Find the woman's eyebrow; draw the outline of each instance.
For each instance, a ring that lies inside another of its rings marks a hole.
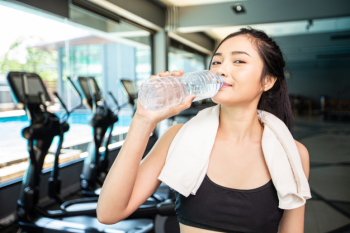
[[[249,54],[243,51],[233,51],[232,53],[231,51],[231,55],[240,54],[245,54],[249,56],[251,56]]]
[[[251,56],[249,54],[243,51],[233,51],[232,50],[231,55],[240,54],[245,54],[249,56]],[[215,53],[213,56],[213,57],[216,56],[222,56],[222,53]]]

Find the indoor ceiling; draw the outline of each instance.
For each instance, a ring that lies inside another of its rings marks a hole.
[[[200,9],[204,5],[213,4],[210,7],[212,12],[219,11],[223,20],[230,18],[232,26],[227,23],[223,26],[217,25],[209,25],[195,26],[184,28],[180,26],[177,30],[182,33],[197,32],[203,32],[205,33],[214,39],[221,40],[229,34],[238,30],[243,27],[250,26],[264,31],[271,36],[277,37],[282,36],[300,35],[327,32],[333,32],[346,31],[350,30],[350,10],[347,17],[328,17],[322,18],[322,14],[317,15],[316,19],[308,19],[300,20],[296,17],[297,20],[291,20],[293,17],[287,20],[280,20],[276,19],[266,23],[263,18],[259,21],[260,17],[256,15],[256,12],[260,10],[266,12],[266,14],[277,14],[286,9],[290,3],[282,4],[278,5],[274,4],[272,9],[262,9],[259,1],[249,0],[237,1],[239,0],[153,0],[164,5],[178,7],[180,12],[184,9],[188,7],[187,16],[193,9]],[[244,20],[237,21],[231,17],[235,15],[229,3],[232,3],[232,6],[239,4],[243,6],[247,7],[246,12],[242,14],[236,14],[236,17],[243,18],[249,16],[249,20],[253,18],[258,19],[253,23],[249,23]],[[311,6],[304,5],[302,1],[294,1],[295,5],[306,8]],[[185,20],[197,20],[193,17]],[[200,11],[195,12],[199,18]],[[272,2],[269,0],[265,3]],[[221,7],[225,4],[225,8]],[[250,4],[248,9],[247,4]],[[258,9],[251,9],[253,8],[260,8]],[[180,23],[181,25],[181,19],[179,19]]]
[[[257,24],[245,25],[226,27],[219,27],[210,29],[205,31],[208,34],[216,37],[219,39],[223,39],[229,34],[238,30],[243,27],[250,26],[256,29],[263,30],[268,34],[275,37],[280,36],[284,36],[297,35],[317,33],[328,32],[336,32],[341,31],[350,30],[350,17],[340,17],[338,18],[322,19],[318,19],[310,21],[306,20],[299,21],[283,22],[263,24]]]
[[[345,0],[338,0],[336,5],[324,0],[307,0],[309,1],[297,0],[292,1],[284,0],[265,0],[261,1],[253,0],[245,0],[241,1],[233,0],[150,0],[168,8],[168,16],[174,13],[175,17],[171,19],[178,33],[204,33],[216,41],[220,41],[228,35],[239,30],[240,28],[249,26],[264,31],[269,35],[275,37],[283,52],[289,62],[314,61],[322,61],[326,59],[340,59],[342,56],[348,58],[350,53],[350,8],[349,3]],[[239,5],[245,9],[245,12],[235,12],[234,9]]]
[[[123,0],[88,0],[88,1],[147,28],[157,31],[166,30],[169,37],[194,49],[209,55],[215,45],[225,37],[243,27],[248,26],[265,31],[269,35],[275,38],[289,62],[311,61],[338,58],[343,57],[347,59],[350,57],[350,0],[337,0],[336,4],[328,0],[265,0],[261,1],[255,0],[245,0],[241,1],[233,0],[147,0],[139,1],[137,7],[133,4],[128,4]],[[118,31],[119,36],[140,36],[137,32],[129,31],[122,33]],[[237,7],[243,8],[246,10],[237,12]]]
[[[240,0],[158,0],[166,5],[171,6],[175,6],[179,7],[186,6],[199,5],[208,4],[212,4],[226,2],[237,2]],[[241,2],[245,1],[243,0],[244,1],[239,1]]]

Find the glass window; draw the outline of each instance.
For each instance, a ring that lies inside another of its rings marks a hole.
[[[49,110],[60,115],[64,112],[52,93],[57,92],[69,108],[78,103],[78,96],[67,81],[67,77],[87,76],[95,78],[111,108],[115,109],[114,104],[108,96],[108,92],[113,92],[119,104],[125,103],[127,98],[119,79],[127,79],[135,81],[147,79],[151,74],[151,58],[150,33],[146,31],[124,22],[116,22],[94,14],[74,6],[70,8],[70,20],[63,20],[54,16],[44,17],[25,10],[17,10],[15,3],[12,7],[0,5],[0,22],[8,22],[0,25],[0,29],[3,33],[0,45],[0,125],[1,129],[0,140],[0,183],[8,181],[10,166],[22,163],[22,167],[26,168],[24,164],[28,157],[27,142],[21,135],[21,129],[30,124],[23,110],[14,105],[6,79],[7,72],[16,71],[35,72],[42,78],[52,100]],[[92,131],[88,121],[91,116],[91,111],[83,107],[72,114],[70,120],[70,130],[65,136],[60,162],[64,162],[84,156],[87,145],[92,139]],[[119,112],[119,121],[115,124],[112,143],[124,138],[118,135],[125,135],[132,119],[132,107],[128,106]],[[55,139],[50,149],[51,153],[54,152],[58,139]],[[54,156],[48,155],[47,159],[49,168]]]
[[[169,71],[183,69],[185,73],[188,72],[204,70],[205,68],[205,55],[204,55],[189,47],[173,40],[171,40],[170,44],[171,44],[168,55],[168,63]]]

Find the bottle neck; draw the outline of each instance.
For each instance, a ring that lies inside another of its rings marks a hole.
[[[224,80],[222,76],[218,75],[216,75],[218,79],[218,82],[220,85],[219,89],[220,88],[224,85]]]

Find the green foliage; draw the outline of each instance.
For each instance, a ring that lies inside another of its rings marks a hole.
[[[10,71],[16,71],[31,72],[38,73],[43,80],[52,81],[58,79],[58,74],[56,65],[58,57],[57,51],[53,50],[34,48],[29,47],[25,48],[27,53],[26,57],[26,61],[24,64],[15,59],[10,59],[9,57],[10,53],[20,49],[20,45],[24,42],[22,41],[16,41],[10,46],[9,51],[4,54],[4,56],[0,57],[0,74],[5,74]]]

